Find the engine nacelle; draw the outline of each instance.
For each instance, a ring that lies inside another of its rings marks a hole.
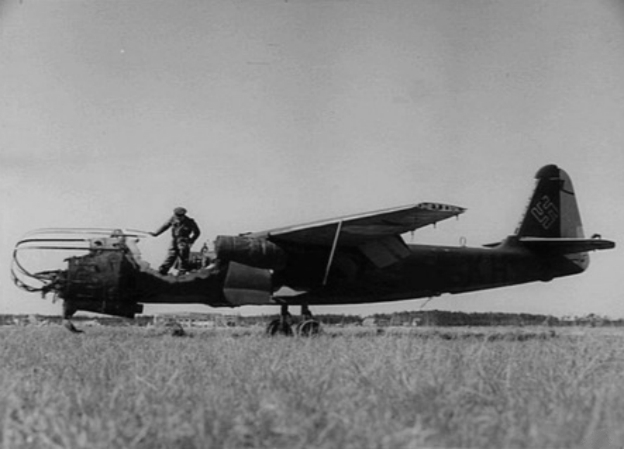
[[[287,261],[287,255],[284,250],[277,245],[263,238],[254,238],[242,236],[217,236],[215,243],[215,252],[217,258],[225,261],[231,261],[257,268],[277,270],[284,268]]]

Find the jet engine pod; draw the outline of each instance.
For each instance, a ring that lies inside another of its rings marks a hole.
[[[287,258],[285,251],[277,245],[263,238],[256,238],[241,236],[217,236],[215,243],[215,252],[217,258],[225,261],[231,261],[257,268],[279,270],[285,267]]]

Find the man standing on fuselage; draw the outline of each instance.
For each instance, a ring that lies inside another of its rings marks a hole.
[[[167,257],[158,270],[160,274],[166,275],[174,264],[176,260],[179,260],[179,268],[181,273],[188,271],[190,249],[201,233],[195,221],[186,215],[186,209],[182,207],[178,207],[174,209],[174,215],[155,232],[149,234],[155,237],[161,234],[168,229],[172,228],[172,240],[169,248]]]

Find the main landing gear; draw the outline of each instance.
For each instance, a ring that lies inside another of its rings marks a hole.
[[[292,316],[288,311],[288,305],[282,303],[280,317],[270,322],[267,327],[266,333],[271,336],[278,335],[293,336],[293,320]],[[319,334],[321,330],[320,323],[312,315],[307,305],[301,305],[301,319],[295,326],[295,331],[298,336],[313,336]]]

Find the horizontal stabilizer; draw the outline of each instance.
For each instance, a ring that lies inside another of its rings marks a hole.
[[[580,253],[589,251],[610,249],[615,247],[615,243],[611,241],[598,238],[587,239],[577,238],[550,238],[528,237],[521,237],[518,242],[533,251],[539,252],[543,252],[562,255]]]

